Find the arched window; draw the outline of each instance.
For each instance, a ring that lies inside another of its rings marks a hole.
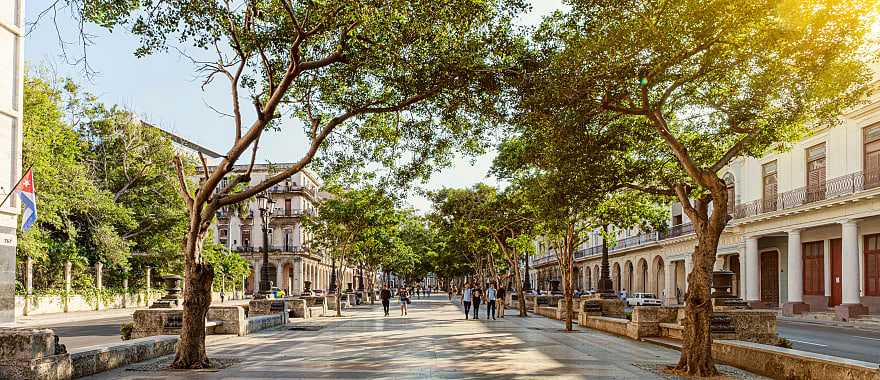
[[[724,174],[723,181],[725,182],[728,200],[727,201],[727,206],[728,214],[733,215],[735,210],[736,201],[735,184],[735,177],[730,173]]]

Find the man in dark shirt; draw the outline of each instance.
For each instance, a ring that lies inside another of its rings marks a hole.
[[[380,292],[380,297],[383,307],[385,316],[389,316],[390,299],[392,295],[390,290],[387,284],[385,284]]]

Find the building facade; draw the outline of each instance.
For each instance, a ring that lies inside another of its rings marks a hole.
[[[761,307],[781,308],[787,313],[835,311],[842,319],[855,315],[880,312],[880,96],[874,94],[866,103],[842,115],[841,126],[819,130],[783,152],[769,154],[759,158],[738,158],[721,172],[728,186],[730,221],[720,239],[715,268],[735,272],[735,293],[753,305]],[[655,292],[667,304],[681,304],[687,289],[686,276],[692,269],[691,255],[696,243],[693,228],[680,206],[672,204],[669,228],[663,232],[624,231],[610,252],[611,279],[616,290]],[[601,256],[601,244],[595,244],[576,251],[576,285],[583,289],[595,288],[598,282]],[[538,271],[538,285],[547,288],[546,281],[559,279],[553,252],[541,245],[534,264]]]
[[[302,293],[308,281],[310,290],[329,290],[334,263],[328,254],[309,249],[310,233],[302,228],[301,217],[316,212],[319,201],[329,195],[320,191],[323,182],[313,173],[306,169],[270,188],[268,194],[274,202],[274,207],[265,226],[255,199],[247,203],[225,208],[217,212],[217,223],[212,226],[214,240],[244,257],[252,266],[252,274],[245,280],[245,293],[252,293],[259,287],[263,257],[263,246],[268,244],[270,281],[288,294],[298,295]],[[258,183],[270,175],[287,168],[292,164],[257,164],[251,175],[253,183]],[[345,268],[336,285],[343,290],[356,287],[359,273],[352,268]],[[247,169],[244,164],[234,167],[234,172],[240,173]],[[221,183],[218,189],[226,184]]]

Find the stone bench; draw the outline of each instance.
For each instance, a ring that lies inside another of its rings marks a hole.
[[[723,340],[715,340],[712,346],[713,357],[717,360],[755,373],[773,378],[796,379],[867,379],[876,380],[880,379],[880,371],[875,363],[866,362],[797,350],[750,342]]]
[[[109,344],[98,345],[80,348],[71,351],[70,356],[73,368],[72,378],[79,378],[92,375],[130,364],[144,361],[174,353],[179,336],[161,335]]]
[[[246,333],[248,334],[262,330],[283,325],[284,323],[283,318],[281,314],[275,314],[273,315],[265,315],[261,316],[251,317],[247,319],[247,328]]]
[[[677,323],[659,323],[659,336],[667,338],[675,339],[679,340],[683,339],[683,327]]]

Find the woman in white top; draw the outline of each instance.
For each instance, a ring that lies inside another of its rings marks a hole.
[[[469,314],[471,306],[472,296],[472,289],[469,283],[465,283],[465,288],[462,295],[462,303],[464,307],[464,312],[467,320],[469,318]]]

